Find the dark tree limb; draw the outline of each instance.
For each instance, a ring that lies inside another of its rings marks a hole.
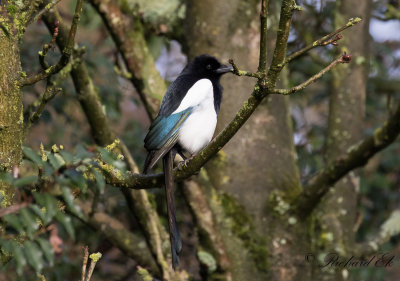
[[[130,80],[136,89],[145,108],[150,119],[153,119],[155,113],[159,106],[164,93],[166,92],[166,84],[155,67],[154,60],[148,49],[146,41],[143,32],[143,27],[137,12],[130,11],[134,13],[128,17],[122,12],[118,1],[90,0],[91,4],[98,12],[101,16],[105,25],[110,33],[116,46],[121,54],[128,70],[132,76]]]
[[[65,45],[62,51],[62,55],[58,62],[54,65],[47,68],[34,75],[26,77],[19,82],[20,86],[32,85],[39,81],[43,80],[57,73],[63,69],[68,63],[72,54],[75,41],[75,37],[82,10],[83,0],[77,0],[74,14],[68,37]],[[46,55],[44,54],[41,56],[43,57]]]
[[[311,213],[323,197],[335,183],[349,172],[356,168],[360,167],[366,164],[370,158],[374,156],[378,152],[382,150],[395,141],[400,132],[400,103],[391,117],[389,117],[383,125],[375,130],[373,134],[360,142],[349,148],[346,154],[340,156],[334,161],[330,163],[312,179],[309,182],[304,188],[304,190],[300,196],[294,201],[294,208],[295,212],[298,211],[301,216],[306,216]]]
[[[110,125],[107,117],[103,112],[101,103],[85,64],[81,62],[72,69],[71,73],[78,97],[91,128],[91,132],[97,144],[101,146],[105,146],[114,142],[117,138]],[[142,190],[143,191],[121,190],[132,213],[138,221],[145,235],[147,243],[154,256],[163,276],[167,279],[173,274],[168,267],[167,260],[162,247],[163,241],[167,239],[165,231],[156,212],[151,205],[146,192]],[[135,172],[139,171],[135,161],[125,144],[122,141],[118,140],[120,148],[126,160],[131,171]],[[43,18],[51,33],[55,29],[54,22],[61,18],[57,12],[47,12]],[[59,28],[59,35],[57,38],[57,43],[62,49],[65,44],[68,32],[65,26],[62,23]]]
[[[280,66],[285,59],[286,47],[290,29],[290,25],[292,14],[295,9],[295,3],[291,0],[283,1],[277,40],[274,52],[274,57],[271,65],[265,78],[259,79],[251,95],[229,124],[202,150],[185,166],[180,170],[175,170],[174,177],[177,181],[183,180],[198,172],[202,166],[224,146],[236,133],[240,129],[255,110],[264,98],[270,94],[274,94],[274,89],[279,74],[282,69]],[[143,175],[129,172],[123,173],[111,166],[100,161],[99,164],[105,175],[108,183],[118,187],[124,187],[134,189],[143,189],[158,188],[162,186],[162,174],[152,175]],[[260,54],[266,52],[266,45],[260,43]],[[258,73],[246,75],[247,76],[262,75]],[[242,72],[236,68],[236,74]],[[337,64],[342,59],[337,59],[340,60],[334,63]]]

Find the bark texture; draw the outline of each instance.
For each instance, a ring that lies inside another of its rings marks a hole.
[[[18,41],[18,37],[14,32],[15,29],[6,12],[0,10],[0,21],[2,25],[2,29],[0,29],[0,170],[10,171],[14,166],[19,164],[22,158],[22,152],[21,148],[23,137],[23,113],[22,94],[18,84],[18,79],[21,74],[21,68]],[[6,207],[12,204],[13,190],[6,182],[0,182],[0,207]]]
[[[343,25],[348,18],[363,17],[363,21],[351,30],[352,36],[347,32],[343,32],[344,38],[340,43],[341,47],[339,52],[351,53],[354,59],[353,63],[348,64],[333,69],[332,85],[331,89],[327,139],[326,148],[326,162],[333,162],[338,156],[345,153],[354,144],[360,141],[363,136],[363,123],[365,112],[365,102],[369,59],[368,54],[370,1],[357,2],[345,0],[338,2],[335,17],[335,23],[336,27]],[[351,252],[354,246],[355,231],[353,227],[356,221],[357,203],[357,198],[359,190],[359,177],[352,171],[337,183],[333,189],[324,196],[313,216],[313,226],[318,230],[314,232],[315,249],[324,255],[335,252],[344,257],[351,256]],[[331,271],[316,269],[314,278],[320,280],[345,280],[348,274],[347,269],[337,268]]]
[[[205,192],[224,242],[233,280],[266,280],[268,273],[281,276],[279,280],[290,280],[287,271],[291,271],[291,261],[284,262],[283,253],[291,255],[288,251],[298,252],[298,248],[293,246],[294,238],[291,234],[282,236],[288,224],[282,224],[283,217],[276,218],[274,208],[293,198],[301,191],[292,138],[292,130],[287,99],[279,96],[269,97],[258,109],[218,156],[206,166],[212,190]],[[259,56],[259,18],[260,8],[259,1],[238,1],[188,1],[185,29],[187,50],[190,57],[203,53],[214,55],[224,63],[232,57],[241,69],[256,70]],[[227,124],[251,93],[256,81],[252,79],[226,75],[223,79],[224,95],[218,122],[218,131]],[[287,241],[291,248],[281,246]],[[275,37],[274,31],[271,36]]]

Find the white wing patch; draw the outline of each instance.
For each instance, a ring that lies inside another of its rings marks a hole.
[[[181,102],[179,106],[172,114],[174,114],[182,111],[185,110],[190,107],[195,107],[199,105],[205,100],[210,98],[213,99],[213,89],[212,82],[208,79],[201,79],[195,83],[189,90]]]
[[[190,107],[194,107],[193,111],[186,121],[184,123],[180,129],[179,132],[178,142],[185,150],[192,154],[196,153],[206,146],[211,140],[215,130],[217,122],[217,115],[214,106],[214,98],[213,87],[211,81],[207,79],[201,79],[192,86],[178,108],[174,113],[180,112]]]

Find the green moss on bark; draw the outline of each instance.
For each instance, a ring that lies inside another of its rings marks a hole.
[[[16,82],[18,78],[21,69],[19,51],[16,36],[0,32],[0,121],[0,170],[10,171],[15,165],[19,165],[22,158],[22,152],[21,148],[23,137],[23,113],[22,96],[21,91]],[[4,182],[0,182],[0,190],[4,195],[2,203],[2,208],[12,204],[13,191],[10,185]],[[0,16],[0,22],[8,22],[7,18]]]

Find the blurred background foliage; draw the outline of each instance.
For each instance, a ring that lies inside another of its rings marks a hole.
[[[136,229],[136,223],[129,213],[127,203],[116,188],[106,187],[101,175],[89,179],[83,175],[88,169],[96,171],[93,155],[100,152],[112,163],[119,162],[121,168],[124,163],[107,150],[95,147],[86,119],[76,98],[72,82],[69,77],[62,85],[63,92],[48,104],[39,121],[33,125],[26,138],[21,173],[23,178],[15,180],[4,174],[2,180],[10,181],[19,188],[17,196],[23,198],[33,196],[36,203],[29,203],[17,213],[6,215],[2,218],[8,225],[5,234],[1,237],[2,251],[14,253],[14,258],[0,271],[0,280],[37,280],[41,278],[33,272],[41,272],[49,280],[79,280],[84,245],[88,245],[91,251],[104,253],[91,280],[140,280],[136,273],[135,261],[130,259],[81,221],[82,212],[73,201],[74,194],[79,193],[80,203],[84,204],[85,200],[97,196],[108,200],[100,200],[101,208],[131,229]],[[87,49],[84,58],[100,97],[104,108],[115,132],[126,144],[141,166],[145,157],[143,141],[149,121],[135,91],[130,82],[120,75],[118,70],[121,58],[100,17],[90,5],[85,3],[76,41]],[[368,60],[370,64],[364,133],[368,135],[389,116],[392,106],[400,102],[400,53],[399,20],[393,10],[399,11],[399,3],[395,1],[375,0],[373,4],[370,40],[370,56],[354,58],[353,64]],[[308,179],[323,167],[329,96],[331,77],[330,73],[290,99],[291,114],[295,130],[294,140],[298,154],[298,161],[303,182]],[[393,210],[400,207],[400,145],[398,141],[376,156],[360,172],[360,183],[359,215],[361,223],[357,239],[365,240],[377,229]],[[173,80],[186,63],[186,57],[182,52],[179,42],[183,31],[181,27],[185,12],[185,2],[176,0],[124,0],[130,9],[134,8],[144,24],[147,42],[161,74],[168,80]],[[296,3],[303,7],[303,11],[295,14],[288,47],[289,54],[333,30],[333,14],[335,2],[326,0],[300,0]],[[297,85],[328,64],[333,56],[334,46],[314,50],[289,65],[289,86]],[[22,67],[26,73],[32,73],[40,69],[36,54],[51,37],[40,20],[30,25],[21,42]],[[400,266],[388,270],[375,268],[357,269],[351,272],[355,280],[399,280]],[[182,201],[177,190],[179,217],[183,235],[193,249],[198,242],[187,203]],[[33,102],[44,90],[43,82],[24,88],[24,107]],[[74,1],[62,0],[57,6],[65,22],[71,22]],[[38,169],[51,182],[46,193],[37,193],[31,183],[36,182]],[[165,214],[164,200],[160,190],[150,191],[160,214]],[[198,273],[198,263],[193,261],[187,269],[195,280],[201,279]],[[394,237],[386,249],[397,247],[396,253],[400,258],[399,238]],[[50,61],[55,62],[59,53],[55,51],[49,53]],[[65,202],[75,213],[66,212],[61,202]],[[42,225],[50,231],[41,231]]]

